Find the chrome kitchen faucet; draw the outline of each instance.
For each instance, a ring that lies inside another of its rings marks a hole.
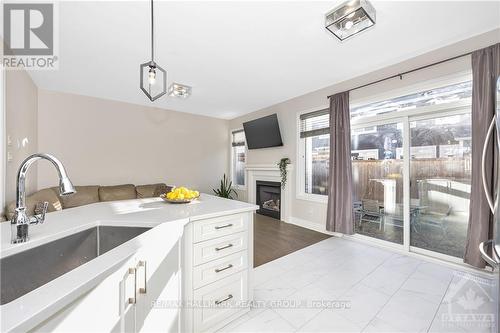
[[[17,173],[16,192],[16,205],[15,212],[11,220],[11,243],[21,243],[29,240],[29,236],[28,232],[30,224],[34,224],[43,223],[45,219],[45,214],[48,207],[48,201],[37,205],[34,216],[28,216],[26,213],[25,199],[26,195],[25,190],[25,184],[26,174],[31,165],[35,162],[41,159],[45,159],[51,162],[57,170],[59,178],[59,191],[61,195],[67,195],[75,193],[76,191],[73,185],[68,177],[65,169],[62,163],[56,158],[49,154],[38,153],[30,156],[23,161]]]

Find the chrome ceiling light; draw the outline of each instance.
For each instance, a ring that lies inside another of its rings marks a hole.
[[[376,19],[376,12],[374,7],[366,0],[354,0],[343,3],[325,15],[325,27],[340,40],[342,41],[354,35],[375,25]]]
[[[153,0],[151,0],[151,60],[140,65],[140,88],[152,102],[166,94],[166,81],[167,75],[166,71],[157,64],[154,60],[154,17]]]
[[[173,82],[169,87],[168,92],[168,96],[183,98],[183,99],[188,98],[191,94],[192,88],[189,86]]]

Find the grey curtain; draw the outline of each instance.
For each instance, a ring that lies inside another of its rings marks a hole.
[[[493,237],[493,218],[484,193],[482,181],[481,158],[486,135],[490,123],[495,113],[495,90],[497,78],[500,74],[500,43],[492,46],[473,52],[472,59],[473,86],[472,91],[472,167],[471,193],[467,239],[464,261],[469,264],[481,268],[485,267],[485,263],[480,254],[478,248],[480,243]],[[486,177],[490,186],[490,193],[494,187],[496,176],[496,159],[494,145],[490,143],[486,161]]]
[[[350,131],[349,92],[343,92],[330,97],[330,152],[329,167],[327,220],[326,229],[329,231],[350,234],[354,233],[353,215],[352,194],[351,140]]]

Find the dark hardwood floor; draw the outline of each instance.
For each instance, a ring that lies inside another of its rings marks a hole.
[[[331,237],[331,236],[284,222],[259,214],[254,214],[254,267],[256,267],[323,240]]]

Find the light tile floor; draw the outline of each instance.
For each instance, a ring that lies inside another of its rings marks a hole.
[[[223,328],[220,332],[459,332],[491,332],[494,309],[492,280],[482,275],[477,275],[452,269],[447,266],[433,263],[357,242],[333,237],[256,268],[254,295],[256,306],[250,312]]]

